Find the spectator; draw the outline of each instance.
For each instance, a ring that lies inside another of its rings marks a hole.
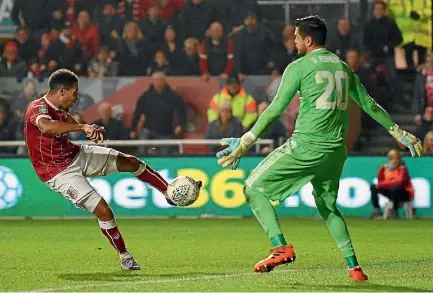
[[[13,7],[10,13],[11,20],[16,26],[26,25],[32,33],[35,33],[37,38],[39,38],[40,34],[47,31],[50,27],[50,22],[51,18],[49,9],[46,9],[50,6],[48,0],[15,0]]]
[[[176,75],[184,75],[193,76],[200,75],[199,56],[198,54],[199,44],[198,40],[193,38],[189,38],[184,41],[184,49],[181,53],[179,62],[176,62],[175,66],[173,66],[173,70]]]
[[[40,82],[44,82],[43,81],[46,75],[45,67],[39,63],[38,59],[34,58],[35,59],[30,60],[28,64],[29,64],[28,68],[25,75],[27,76],[25,77],[32,79],[36,79]]]
[[[245,19],[245,27],[235,35],[235,43],[237,47],[237,50],[235,54],[237,56],[236,60],[238,71],[242,76],[246,74],[254,75],[261,74],[269,74],[273,65],[271,61],[272,53],[275,49],[275,42],[273,33],[266,27],[262,24],[258,24],[257,15],[253,12],[248,12],[248,13]]]
[[[52,55],[54,53],[51,47],[53,40],[52,35],[48,33],[44,33],[41,37],[41,46],[39,51],[38,52],[38,63],[42,66],[41,70],[46,70],[48,63],[50,60],[54,60],[54,57],[49,55],[51,54]]]
[[[82,55],[81,48],[78,41],[77,41],[73,32],[71,24],[67,22],[62,29],[58,39],[54,40],[52,44],[49,48],[46,53],[51,59],[47,59],[48,63],[47,68],[49,72],[53,71],[57,68],[66,68],[74,71],[80,74],[83,72]]]
[[[186,5],[181,15],[181,22],[182,26],[185,31],[185,37],[187,38],[191,37],[200,40],[204,38],[206,31],[210,24],[214,21],[215,13],[212,5],[208,1],[210,0],[190,0]]]
[[[422,113],[424,113],[425,108],[429,106],[433,106],[433,53],[427,53],[426,63],[421,66],[419,71],[416,76],[414,86],[414,90],[415,110],[417,114],[415,117],[415,121],[419,126],[421,122]]]
[[[286,24],[282,32],[282,39],[283,43],[288,40],[294,40],[295,38],[295,26],[291,24]]]
[[[362,65],[361,62],[360,52],[356,49],[349,48],[346,52],[345,58],[347,63],[353,71],[359,78],[362,83],[366,88],[369,93],[378,100],[383,100],[375,95],[375,91],[373,89],[373,74],[372,70],[368,67]],[[377,124],[369,115],[362,111],[361,116],[361,123],[362,127],[361,132],[358,143],[360,144],[359,147],[361,148],[364,143],[369,139],[371,134],[372,134],[371,130],[375,128]]]
[[[425,108],[425,110],[424,115],[421,117],[415,133],[416,137],[417,137],[421,138],[425,136],[427,132],[433,130],[433,106],[429,106]]]
[[[243,132],[243,128],[241,123],[238,118],[234,117],[232,110],[232,106],[230,102],[226,101],[219,110],[218,118],[209,124],[205,135],[205,139],[221,139],[227,137],[238,137],[242,136]],[[221,147],[217,145],[218,146],[212,146],[210,147],[213,153],[219,151]]]
[[[32,36],[31,38],[30,32],[27,26],[23,25],[23,26],[18,27],[16,31],[15,42],[17,43],[18,47],[18,56],[23,60],[27,62],[34,58],[36,58],[38,50],[39,50],[39,45],[37,41]]]
[[[121,35],[124,27],[125,22],[117,13],[114,3],[108,3],[104,5],[102,13],[97,19],[97,23],[101,39],[101,43],[110,48],[111,49],[115,48],[115,46],[112,39],[111,32],[114,31],[119,35]]]
[[[111,103],[103,102],[97,108],[100,120],[94,123],[105,128],[104,136],[105,134],[105,139],[112,140],[124,140],[128,139],[128,132],[122,123],[122,122],[117,119],[113,118],[112,107]]]
[[[137,21],[142,17],[141,0],[120,0],[118,6],[118,15],[122,17],[126,22]]]
[[[18,48],[16,42],[10,41],[5,44],[3,52],[3,57],[0,62],[0,77],[8,77],[23,78],[25,74],[27,69],[27,65],[22,59],[18,57]]]
[[[244,24],[245,15],[249,12],[253,12],[254,14],[259,15],[260,11],[259,6],[257,2],[257,0],[237,0],[235,1],[231,1],[229,9],[229,19],[230,25],[233,31],[237,31],[237,30],[241,29]]]
[[[238,118],[241,122],[244,129],[248,129],[251,125],[257,118],[257,107],[255,99],[245,91],[244,87],[241,87],[239,78],[236,75],[228,79],[227,85],[218,93],[212,98],[207,114],[208,116],[208,123],[212,123],[213,121],[217,120],[219,116],[220,108],[227,102],[231,103],[233,111],[233,115]]]
[[[423,148],[424,154],[426,154],[433,155],[433,131],[429,131],[426,135],[424,139]]]
[[[142,95],[138,99],[132,121],[132,128],[130,134],[130,138],[151,139],[168,139],[179,138],[182,136],[186,121],[186,114],[185,105],[183,99],[174,91],[170,87],[167,83],[165,74],[161,72],[155,72],[152,77],[152,83],[148,90]]]
[[[0,105],[0,141],[12,141],[16,140],[16,134],[15,132],[16,126],[14,123],[14,119],[9,119],[8,114],[7,108],[3,105]],[[14,147],[0,147],[0,154],[11,154],[16,153],[16,148]]]
[[[287,139],[288,138],[288,134],[284,126],[281,121],[277,120],[276,121],[273,125],[269,127],[265,133],[260,137],[263,139],[272,139],[274,142],[272,147],[274,148],[278,147],[284,143]],[[270,103],[270,102],[266,101],[262,101],[258,106],[258,117],[269,107]],[[268,146],[262,146],[260,150],[262,154],[267,154],[271,152],[271,148]]]
[[[155,44],[158,44],[164,41],[164,35],[167,25],[165,21],[160,18],[160,7],[158,3],[153,3],[149,8],[148,13],[147,11],[148,16],[140,21],[140,25],[144,34],[149,40]]]
[[[65,22],[59,22],[61,23],[56,23],[56,24],[52,26],[50,33],[52,37],[53,40],[58,39],[60,35],[61,31],[65,25]]]
[[[165,40],[162,44],[159,45],[159,49],[163,51],[169,62],[173,68],[175,68],[179,67],[180,59],[181,61],[182,50],[182,46],[178,44],[176,37],[176,32],[172,26],[167,26],[164,36]]]
[[[161,17],[162,19],[170,22],[174,22],[176,19],[178,13],[182,10],[185,5],[187,1],[185,0],[172,0],[168,1],[164,0],[142,0],[141,5],[142,10],[142,14],[143,16],[147,16],[148,8],[154,3],[158,3],[161,8]]]
[[[298,53],[296,47],[295,42],[293,38],[289,39],[283,40],[284,43],[280,43],[274,55],[273,60],[274,58],[273,64],[276,71],[280,74],[282,74],[287,66],[298,58]]]
[[[81,132],[70,132],[69,135],[70,139],[73,140],[81,141],[88,140],[88,139],[85,133]],[[82,124],[86,124],[86,123],[81,113],[74,113],[73,115],[72,113],[72,118],[76,120],[77,122]]]
[[[333,38],[329,38],[329,41],[327,47],[330,51],[334,53],[338,56],[344,61],[346,61],[346,54],[349,49],[355,49],[360,50],[360,44],[356,36],[354,36],[350,29],[350,23],[347,18],[343,17],[338,22],[338,30],[336,34]]]
[[[113,62],[110,56],[110,50],[106,47],[101,47],[99,52],[90,62],[88,66],[88,71],[89,77],[95,78],[110,77],[117,75],[117,63]]]
[[[372,20],[366,24],[364,29],[363,44],[369,53],[373,63],[376,65],[381,63],[386,64],[391,74],[392,79],[395,77],[394,48],[400,44],[403,39],[400,31],[394,20],[386,16],[386,12],[387,4],[381,0],[376,0],[374,3],[374,16]]]
[[[125,24],[122,37],[121,39],[115,30],[112,33],[112,37],[116,40],[116,44],[119,64],[119,75],[124,76],[142,76],[146,74],[146,70],[148,67],[155,50],[145,39],[137,23],[133,22],[129,22]]]
[[[200,66],[201,72],[205,80],[208,80],[210,75],[219,75],[225,82],[232,71],[234,64],[234,43],[232,39],[229,39],[224,36],[223,28],[222,24],[218,22],[211,23],[209,30],[209,37],[201,43],[200,52]]]
[[[394,208],[394,217],[397,217],[399,207],[401,203],[413,200],[414,196],[414,190],[412,185],[410,176],[406,167],[402,160],[402,154],[398,149],[393,149],[388,152],[388,163],[379,168],[377,176],[378,183],[371,185],[371,199],[374,209],[374,211],[370,218],[380,217],[382,214],[379,205],[379,199],[378,195],[381,194],[393,202]]]
[[[30,79],[25,82],[22,93],[11,101],[10,106],[11,112],[16,116],[18,120],[23,120],[24,118],[25,112],[29,104],[37,98],[36,84],[34,80]]]
[[[81,91],[78,94],[78,98],[76,103],[69,109],[69,112],[74,113],[81,113],[93,105],[94,105],[94,101],[93,97],[88,94]]]
[[[92,23],[89,13],[86,11],[81,11],[78,15],[76,22],[74,16],[75,15],[68,15],[68,20],[71,22],[74,34],[81,44],[85,60],[86,61],[90,60],[94,56],[99,52],[100,44],[99,34],[98,29],[94,23]]]
[[[66,2],[66,0],[49,0],[49,5],[48,9],[51,14],[51,28],[55,28],[62,27],[65,21],[65,17],[67,10],[68,6]]]
[[[152,76],[155,72],[162,72],[166,75],[170,75],[171,70],[170,65],[163,51],[157,51],[155,55],[155,57],[150,66],[147,70],[147,74],[148,76]]]

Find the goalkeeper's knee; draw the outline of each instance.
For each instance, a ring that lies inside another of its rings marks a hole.
[[[263,193],[260,192],[246,185],[244,185],[243,190],[243,192],[247,202],[248,203],[250,204],[253,200],[259,197],[264,196]]]

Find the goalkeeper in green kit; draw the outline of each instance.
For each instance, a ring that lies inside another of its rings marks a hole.
[[[221,141],[227,148],[217,153],[218,163],[223,167],[236,168],[242,155],[248,150],[273,122],[277,120],[299,90],[301,98],[301,103],[294,133],[285,144],[273,151],[253,170],[245,184],[244,193],[252,211],[272,242],[271,256],[255,264],[254,271],[259,273],[272,271],[273,268],[281,264],[293,262],[296,258],[292,245],[288,245],[279,225],[271,200],[281,202],[296,192],[307,183],[312,182],[313,194],[318,211],[327,224],[329,231],[347,261],[350,277],[356,281],[368,280],[359,266],[346,224],[336,205],[339,181],[347,154],[347,149],[344,142],[349,116],[348,102],[349,96],[355,100],[364,111],[389,131],[396,140],[410,149],[412,156],[422,156],[422,143],[413,135],[401,129],[393,121],[389,114],[369,96],[366,90],[352,70],[334,54],[325,49],[327,30],[325,22],[317,16],[310,16],[296,20],[295,42],[300,58],[292,63],[285,69],[280,86],[272,103],[260,117],[252,129],[240,138],[226,138]]]

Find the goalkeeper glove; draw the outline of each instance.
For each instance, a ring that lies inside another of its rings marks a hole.
[[[422,156],[423,152],[422,142],[413,135],[401,129],[400,129],[398,125],[394,125],[389,132],[396,140],[405,146],[410,150],[412,157],[418,156]]]
[[[240,159],[249,148],[255,143],[256,139],[254,135],[249,131],[240,138],[223,138],[220,143],[222,145],[228,145],[228,147],[221,151],[216,154],[216,156],[218,159],[218,164],[224,168],[231,166],[231,169],[234,170],[236,169],[239,163]]]

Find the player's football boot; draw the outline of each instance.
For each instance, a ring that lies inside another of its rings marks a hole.
[[[275,248],[270,251],[271,253],[269,257],[258,262],[254,267],[254,271],[260,274],[264,272],[270,272],[277,266],[282,264],[286,264],[294,262],[296,258],[295,254],[293,250],[293,245],[285,245],[279,246]]]
[[[139,270],[141,269],[139,265],[135,262],[134,258],[129,253],[125,256],[120,258],[121,262],[121,264],[120,265],[122,270]]]
[[[358,266],[351,269],[349,269],[349,275],[353,281],[363,281],[368,280],[368,276],[364,274],[361,268],[361,267]]]

